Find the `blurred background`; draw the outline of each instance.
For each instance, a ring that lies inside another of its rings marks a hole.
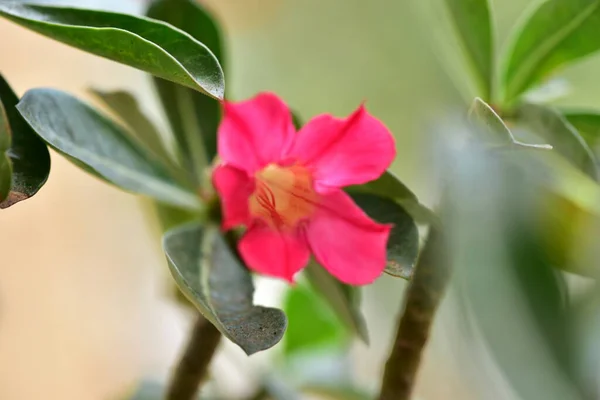
[[[48,183],[36,197],[0,214],[0,240],[3,257],[0,266],[0,400],[118,400],[145,378],[165,382],[186,338],[192,315],[170,296],[170,279],[160,247],[160,233],[145,201],[106,185],[52,153],[53,169]],[[466,109],[475,93],[469,89],[460,54],[440,0],[202,0],[223,23],[228,41],[229,75],[227,79],[229,98],[242,100],[264,90],[275,91],[306,119],[323,112],[346,116],[364,100],[369,110],[388,125],[397,139],[398,156],[393,169],[424,203],[433,205],[435,181],[429,131],[451,111]],[[158,126],[167,127],[149,80],[143,73],[59,44],[0,19],[0,70],[19,94],[33,87],[56,87],[85,98],[89,87],[104,89],[124,88],[135,93]],[[426,400],[510,399],[516,398],[491,353],[476,337],[464,334],[461,291],[451,287],[436,321],[418,380],[416,398]],[[363,291],[363,307],[371,335],[370,347],[358,342],[352,346],[350,368],[356,384],[376,392],[394,332],[406,282],[385,275]],[[232,400],[254,393],[262,374],[276,361],[278,348],[248,358],[235,346],[224,342],[212,369],[215,385]],[[570,84],[570,94],[556,104],[600,108],[600,59],[595,56],[561,74]],[[507,33],[532,1],[518,0],[494,0],[493,4],[500,47],[506,40]],[[142,0],[67,0],[55,3],[139,13],[146,7]],[[256,302],[268,305],[280,304],[285,284],[261,278],[257,284]],[[521,350],[515,364],[527,367],[528,351],[535,352],[535,339]],[[573,277],[574,285],[588,285],[587,280]],[[556,399],[572,396],[556,391]],[[592,373],[589,379],[593,382],[599,377]],[[535,383],[543,385],[544,375]]]

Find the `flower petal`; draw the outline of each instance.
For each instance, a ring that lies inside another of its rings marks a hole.
[[[326,191],[330,188],[339,188],[350,185],[364,183],[378,178],[391,164],[396,154],[394,140],[389,130],[378,120],[372,116],[361,106],[355,112],[345,119],[336,118],[330,115],[322,115],[315,118],[302,128],[297,136],[295,144],[291,151],[291,156],[313,169],[316,188],[321,192]]]
[[[295,133],[290,111],[285,103],[275,95],[270,93],[262,93],[251,99],[237,103],[224,102],[224,115],[218,131],[218,153],[225,162],[251,173],[256,171],[270,163],[279,161],[289,149],[294,139]]]
[[[308,263],[310,256],[310,252],[303,236],[296,232],[283,232],[272,229],[265,224],[260,222],[254,224],[244,235],[239,242],[239,250],[242,257],[250,269],[261,274],[282,278],[292,282],[294,275]]]
[[[250,178],[246,172],[228,165],[220,165],[214,170],[212,178],[215,187],[221,199],[221,205],[223,216],[222,229],[227,230],[239,225],[248,225],[250,220],[249,203],[249,197],[254,190],[254,180]]]
[[[309,245],[317,260],[321,265],[342,282],[353,285],[363,285],[373,282],[384,271],[386,264],[386,246],[392,225],[382,225],[371,220],[353,201],[347,194],[340,190],[336,190],[322,197],[322,203],[308,225],[306,234]]]

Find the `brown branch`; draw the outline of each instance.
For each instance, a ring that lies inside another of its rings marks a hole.
[[[184,353],[175,370],[166,396],[166,400],[195,400],[200,387],[200,384],[206,375],[208,367],[219,343],[221,338],[221,333],[209,321],[199,314],[187,346]]]
[[[420,363],[422,353],[427,341],[436,310],[441,300],[450,277],[446,259],[442,253],[443,249],[441,234],[436,228],[431,227],[427,241],[415,269],[413,277],[404,299],[404,308],[400,318],[397,334],[392,350],[386,364],[380,392],[378,400],[409,400],[411,396]]]

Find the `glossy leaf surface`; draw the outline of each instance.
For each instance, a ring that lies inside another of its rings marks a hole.
[[[64,7],[37,5],[10,1],[0,3],[0,16],[48,37],[96,55],[107,58],[202,92],[217,99],[222,99],[224,92],[224,79],[222,70],[215,56],[206,46],[186,33],[167,24],[146,18],[104,11]]]
[[[72,159],[77,160],[78,165],[83,165],[106,180],[127,191],[147,195],[163,202],[182,207],[195,209],[199,207],[199,201],[193,190],[172,176],[161,162],[141,147],[123,129],[88,105],[69,94],[52,89],[32,89],[25,94],[17,107],[20,113],[34,130],[48,145]]]
[[[196,224],[188,224],[173,229],[165,234],[163,244],[172,275],[183,292],[205,317],[215,325],[225,336],[238,345],[249,355],[270,348],[280,341],[287,327],[287,318],[281,310],[253,305],[254,289],[251,276],[246,267],[241,264],[217,228],[210,227],[206,229]]]

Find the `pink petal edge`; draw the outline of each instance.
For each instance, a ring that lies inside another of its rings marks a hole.
[[[260,222],[256,222],[247,231],[239,242],[238,247],[239,251],[247,266],[252,270],[261,274],[267,275],[284,279],[291,283],[294,283],[294,275],[308,264],[310,257],[309,249],[303,236],[298,232],[293,232],[285,233],[272,229],[265,224]]]
[[[288,151],[293,142],[295,135],[295,130],[288,106],[275,94],[266,92],[242,102],[224,102],[224,115],[218,131],[218,152],[223,161],[249,173],[255,172],[270,163],[279,161]]]
[[[221,200],[221,207],[223,216],[222,221],[222,230],[228,230],[239,225],[247,225],[250,221],[250,214],[248,200],[254,189],[254,182],[246,172],[228,165],[220,165],[215,168],[212,176],[213,184]]]
[[[344,283],[352,285],[363,285],[371,283],[383,273],[387,260],[386,246],[392,226],[388,224],[379,224],[370,219],[353,201],[347,194],[340,190],[336,190],[327,195],[323,196],[321,206],[308,225],[306,235],[310,248],[318,262],[334,276]]]
[[[394,138],[386,126],[368,113],[362,104],[358,109],[345,119],[336,118],[327,114],[316,117],[307,123],[299,132],[295,143],[291,150],[290,155],[313,169],[315,176],[315,188],[322,193],[326,193],[331,189],[356,184],[362,184],[378,178],[389,167],[396,155]]]

